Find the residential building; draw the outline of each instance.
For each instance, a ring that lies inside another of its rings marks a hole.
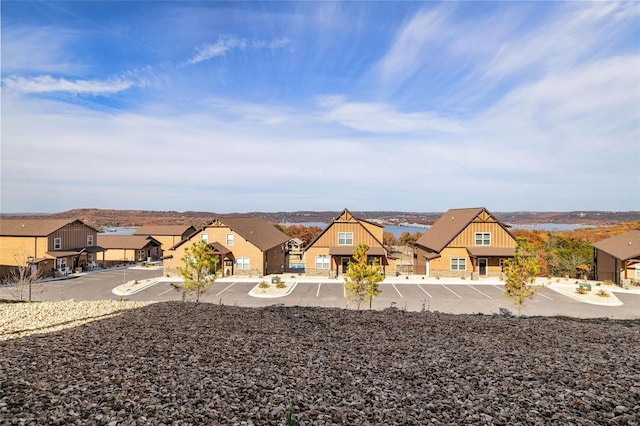
[[[104,249],[99,264],[106,267],[122,264],[140,262],[153,261],[161,259],[161,243],[152,237],[141,235],[110,235],[98,234],[98,245]]]
[[[453,209],[448,211],[435,222],[416,242],[414,246],[414,273],[437,277],[460,277],[497,276],[501,274],[504,261],[515,255],[516,239],[506,226],[500,222],[489,212],[484,207],[479,208]]]
[[[367,254],[372,261],[379,262],[385,272],[389,262],[387,251],[383,244],[383,226],[372,222],[357,218],[345,208],[342,213],[333,220],[321,234],[306,247],[304,255],[305,261],[305,270],[307,275],[325,275],[329,277],[335,277],[346,272],[349,263],[356,247],[361,244],[366,244],[369,248]]]
[[[133,234],[137,236],[149,236],[160,242],[161,246],[161,250],[165,250],[176,245],[196,232],[195,227],[190,225],[146,225],[137,229]]]
[[[633,281],[640,282],[640,230],[632,230],[620,235],[615,236],[600,241],[593,244],[594,248],[595,278],[601,281],[611,281],[619,285],[623,285]]]
[[[26,263],[37,269],[42,276],[49,276],[69,273],[77,270],[86,269],[97,260],[96,255],[104,250],[97,243],[97,230],[77,219],[9,219],[1,218],[0,223],[0,263],[2,270],[1,275],[8,268],[20,266]]]
[[[225,275],[255,275],[259,276],[282,273],[287,270],[287,243],[290,239],[271,224],[259,217],[245,217],[237,216],[216,219],[206,226],[170,248],[164,251],[164,274],[178,275],[178,267],[182,266],[186,248],[191,247],[196,241],[206,241],[220,258],[220,264]]]

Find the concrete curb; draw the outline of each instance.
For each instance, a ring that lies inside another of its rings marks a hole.
[[[297,286],[298,282],[294,280],[293,284],[286,288],[286,290],[284,293],[270,294],[266,293],[262,293],[263,289],[259,289],[259,284],[254,287],[250,290],[248,294],[253,297],[260,298],[277,298],[286,296],[290,294],[294,289]]]

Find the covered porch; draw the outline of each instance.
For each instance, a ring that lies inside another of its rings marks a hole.
[[[329,248],[330,264],[330,277],[334,278],[347,272],[348,265],[351,260],[356,247],[352,246],[334,246]],[[367,255],[369,262],[377,261],[382,267],[382,273],[385,274],[385,267],[389,264],[385,249],[381,247],[370,247],[367,251]]]
[[[499,247],[471,247],[467,249],[471,261],[472,269],[472,276],[476,276],[480,277],[485,276],[499,276],[502,272],[505,259],[513,258],[515,254],[515,248]]]
[[[80,272],[92,269],[96,267],[96,254],[104,251],[103,247],[95,246],[92,246],[79,249],[62,251],[49,251],[45,253],[53,260],[52,272],[55,274],[66,275],[76,272]],[[47,267],[50,265],[46,262]]]

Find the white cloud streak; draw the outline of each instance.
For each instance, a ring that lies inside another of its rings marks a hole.
[[[250,42],[243,38],[238,38],[234,36],[222,36],[214,44],[206,44],[198,49],[197,54],[187,61],[186,64],[196,64],[207,60],[226,55],[230,51],[238,49],[244,49],[251,47],[258,49],[280,49],[290,44],[290,40],[285,37],[281,37],[275,38],[269,41],[263,40],[254,40]]]
[[[30,93],[46,93],[65,92],[75,94],[103,95],[120,92],[129,89],[135,85],[132,81],[122,79],[106,80],[70,80],[63,78],[56,78],[46,75],[31,78],[14,76],[3,79],[3,85],[9,90],[27,94]]]

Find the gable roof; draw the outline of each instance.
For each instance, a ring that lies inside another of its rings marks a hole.
[[[600,241],[593,244],[594,247],[607,253],[623,261],[638,257],[640,257],[640,230],[633,230],[623,234],[608,238]]]
[[[334,224],[343,220],[345,221],[354,220],[356,224],[361,225],[369,235],[383,247],[384,245],[376,236],[372,234],[366,226],[362,225],[362,222],[381,228],[384,228],[384,226],[377,223],[358,218],[353,215],[346,207],[337,217],[333,219],[331,223],[318,235],[306,247],[310,247],[326,233]]]
[[[226,217],[217,220],[227,226],[232,230],[263,251],[267,250],[287,242],[290,238],[285,234],[280,231],[271,224],[260,217],[249,217],[238,216],[234,217]]]
[[[452,241],[476,218],[483,212],[485,212],[495,219],[495,217],[482,206],[477,208],[450,209],[439,218],[416,242],[416,244],[432,250],[436,252],[440,252]],[[507,233],[512,234],[496,219],[497,223],[501,225]]]
[[[98,246],[107,249],[142,249],[147,246],[151,242],[159,246],[162,244],[150,236],[134,235],[106,235],[98,234],[97,241]]]
[[[0,219],[0,236],[7,236],[30,237],[44,237],[50,235],[59,229],[67,225],[78,222],[94,230],[96,230],[78,219]]]
[[[151,235],[174,236],[181,236],[191,229],[190,234],[196,231],[195,227],[191,225],[144,225],[136,230],[132,235]]]

